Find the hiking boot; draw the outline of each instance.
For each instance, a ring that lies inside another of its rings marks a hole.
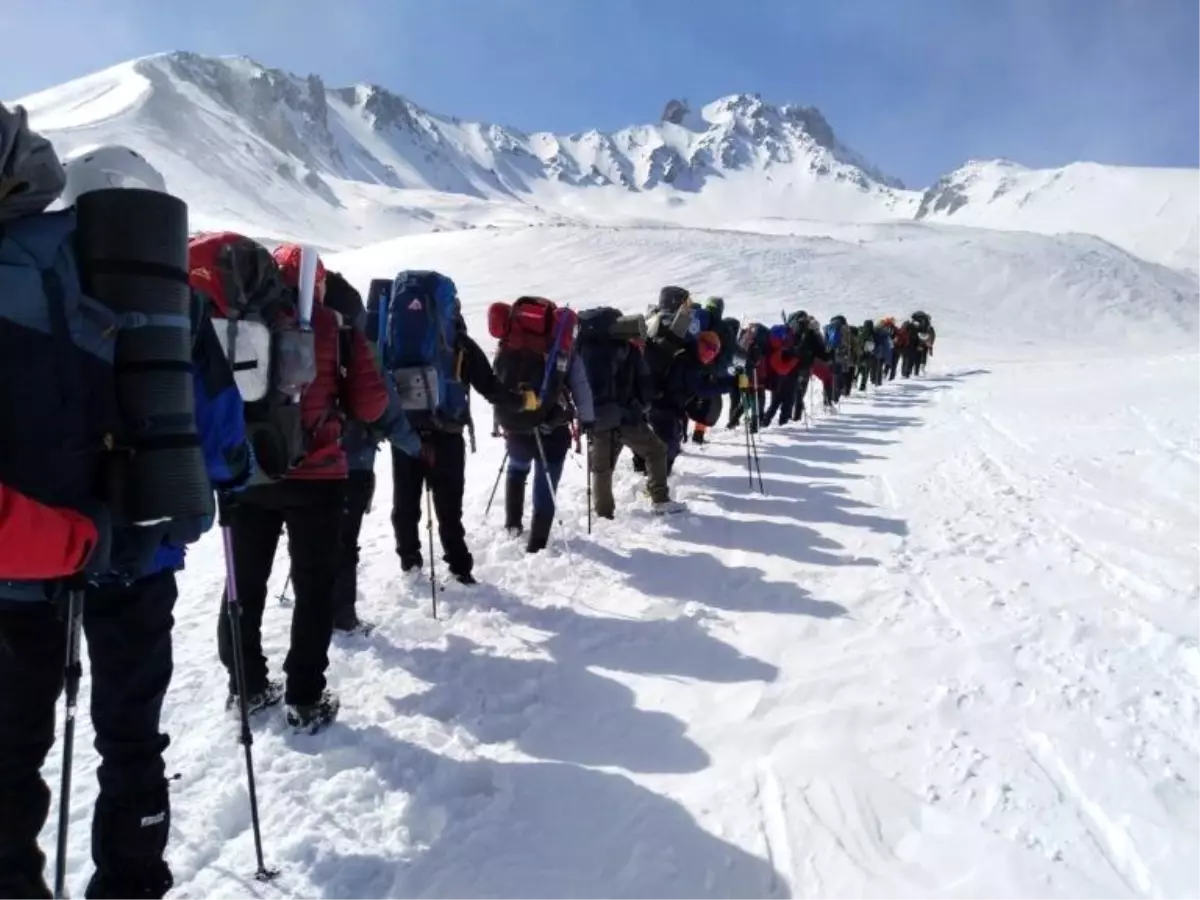
[[[400,556],[401,572],[407,574],[412,572],[421,570],[423,567],[423,559],[419,554],[415,556]]]
[[[656,515],[664,515],[677,514],[685,512],[687,508],[685,504],[670,499],[651,503],[651,512]]]
[[[692,442],[696,444],[704,444],[706,440],[706,430],[697,429],[693,429],[692,436]]]
[[[330,725],[337,717],[340,707],[340,700],[331,690],[325,689],[317,702],[308,704],[288,704],[286,716],[287,724],[297,732],[316,734]]]
[[[466,586],[473,586],[479,583],[469,571],[465,573],[452,573],[452,576],[457,583]]]
[[[283,698],[284,690],[282,682],[270,679],[262,690],[250,692],[247,699],[247,711],[249,716],[253,716],[264,710],[278,705]],[[227,698],[225,707],[227,711],[237,711],[239,707],[239,698],[236,692],[230,692]]]
[[[531,525],[531,529],[525,552],[532,554],[539,552],[547,547],[550,532],[553,522],[553,517],[535,514]]]
[[[333,630],[338,633],[352,636],[356,635],[369,636],[375,629],[375,624],[360,618],[355,614],[350,617],[338,617],[334,619]]]
[[[526,486],[526,479],[508,477],[506,481],[505,490],[505,527],[510,535],[517,536],[523,533],[523,516]]]

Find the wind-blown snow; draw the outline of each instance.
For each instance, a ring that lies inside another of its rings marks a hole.
[[[667,520],[650,517],[626,457],[618,468],[618,517],[587,532],[582,458],[568,460],[551,549],[531,559],[482,511],[504,451],[479,410],[479,453],[468,460],[467,524],[482,586],[445,592],[439,621],[429,617],[429,582],[400,577],[390,531],[390,465],[380,461],[377,499],[364,527],[361,613],[381,625],[372,638],[335,639],[329,678],[344,700],[340,721],[318,737],[292,737],[275,715],[256,723],[254,744],[267,859],[283,871],[272,887],[256,883],[238,726],[227,714],[214,637],[223,573],[219,541],[209,536],[190,553],[177,610],[177,670],[166,712],[174,786],[170,857],[181,896],[373,896],[377,897],[1196,896],[1198,827],[1200,438],[1196,276],[1144,263],[1100,240],[909,225],[840,227],[836,237],[779,237],[699,230],[574,228],[460,232],[403,238],[326,260],[360,284],[405,267],[438,267],[458,279],[473,332],[490,348],[482,323],[488,302],[536,291],[580,307],[600,301],[638,310],[670,281],[727,296],[732,313],[775,321],[780,306],[857,319],[926,308],[940,333],[929,375],[848,399],[839,414],[761,437],[764,496],[748,489],[743,433],[715,430],[709,447],[687,447],[673,485],[690,512]],[[86,712],[80,722],[69,885],[80,893],[87,875],[87,837],[95,760]],[[263,629],[276,673],[287,644],[289,609],[271,600]],[[280,590],[288,564],[280,553],[271,592]]]

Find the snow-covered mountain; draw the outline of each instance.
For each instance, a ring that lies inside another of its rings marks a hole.
[[[1054,234],[1075,231],[1094,234],[1139,255],[1174,267],[1196,269],[1200,232],[1197,171],[1188,169],[1144,168],[1078,163],[1057,169],[1033,170],[1007,160],[973,161],[939,180],[923,194],[917,219]]]
[[[329,248],[351,248],[407,233],[478,227],[580,223],[677,225],[808,234],[828,223],[924,219],[993,228],[1095,234],[1147,259],[1196,271],[1200,215],[1200,178],[1196,170],[1154,170],[1081,164],[1046,172],[1030,172],[1006,163],[972,163],[923,192],[907,190],[840,141],[818,109],[772,104],[753,94],[734,94],[695,108],[681,100],[668,101],[658,122],[605,133],[595,130],[568,135],[533,133],[436,114],[373,84],[331,89],[318,76],[298,77],[240,57],[211,58],[178,51],[128,62],[19,100],[62,151],[100,141],[122,141],[142,151],[164,170],[173,189],[191,202],[198,227],[230,226],[264,238],[301,238]]]
[[[795,214],[812,206],[813,217],[878,218],[881,209],[916,207],[897,181],[878,172],[840,142],[817,109],[772,105],[750,95],[729,96],[694,111],[678,100],[668,104],[661,122],[605,134],[595,130],[573,135],[529,134],[501,126],[442,117],[378,86],[328,88],[317,75],[301,78],[240,58],[208,58],[189,53],[170,53],[133,61],[22,99],[35,125],[51,136],[62,151],[88,142],[121,140],[144,152],[165,170],[171,184],[183,184],[202,217],[227,218],[259,234],[295,233],[334,246],[357,246],[370,240],[438,226],[452,228],[503,221],[546,222],[569,216],[654,219],[703,194],[710,211],[741,195],[740,215]],[[755,197],[754,186],[764,183],[774,197]]]

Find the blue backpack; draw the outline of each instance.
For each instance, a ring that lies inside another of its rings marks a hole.
[[[829,351],[836,351],[842,346],[842,335],[840,326],[834,323],[829,323],[824,327],[823,331],[826,347]]]
[[[5,433],[5,451],[0,456],[0,483],[51,506],[81,509],[101,498],[114,435],[121,433],[114,369],[118,317],[106,306],[84,294],[72,245],[76,219],[72,211],[38,214],[4,223],[0,230],[0,417]]]
[[[465,425],[469,417],[467,388],[461,379],[462,354],[457,345],[459,322],[459,304],[455,283],[450,279],[434,271],[402,271],[394,279],[389,297],[379,299],[379,351],[385,367],[392,377],[403,408],[417,430],[451,429]]]

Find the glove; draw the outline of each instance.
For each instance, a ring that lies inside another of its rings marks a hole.
[[[420,450],[420,458],[423,463],[431,469],[436,466],[436,453],[434,445],[430,441],[422,440]]]
[[[522,405],[521,410],[525,412],[530,412],[538,410],[540,406],[540,400],[535,392],[528,390],[521,391]]]
[[[750,380],[745,373],[739,373],[737,377],[737,387],[741,390],[749,390],[751,386]]]

